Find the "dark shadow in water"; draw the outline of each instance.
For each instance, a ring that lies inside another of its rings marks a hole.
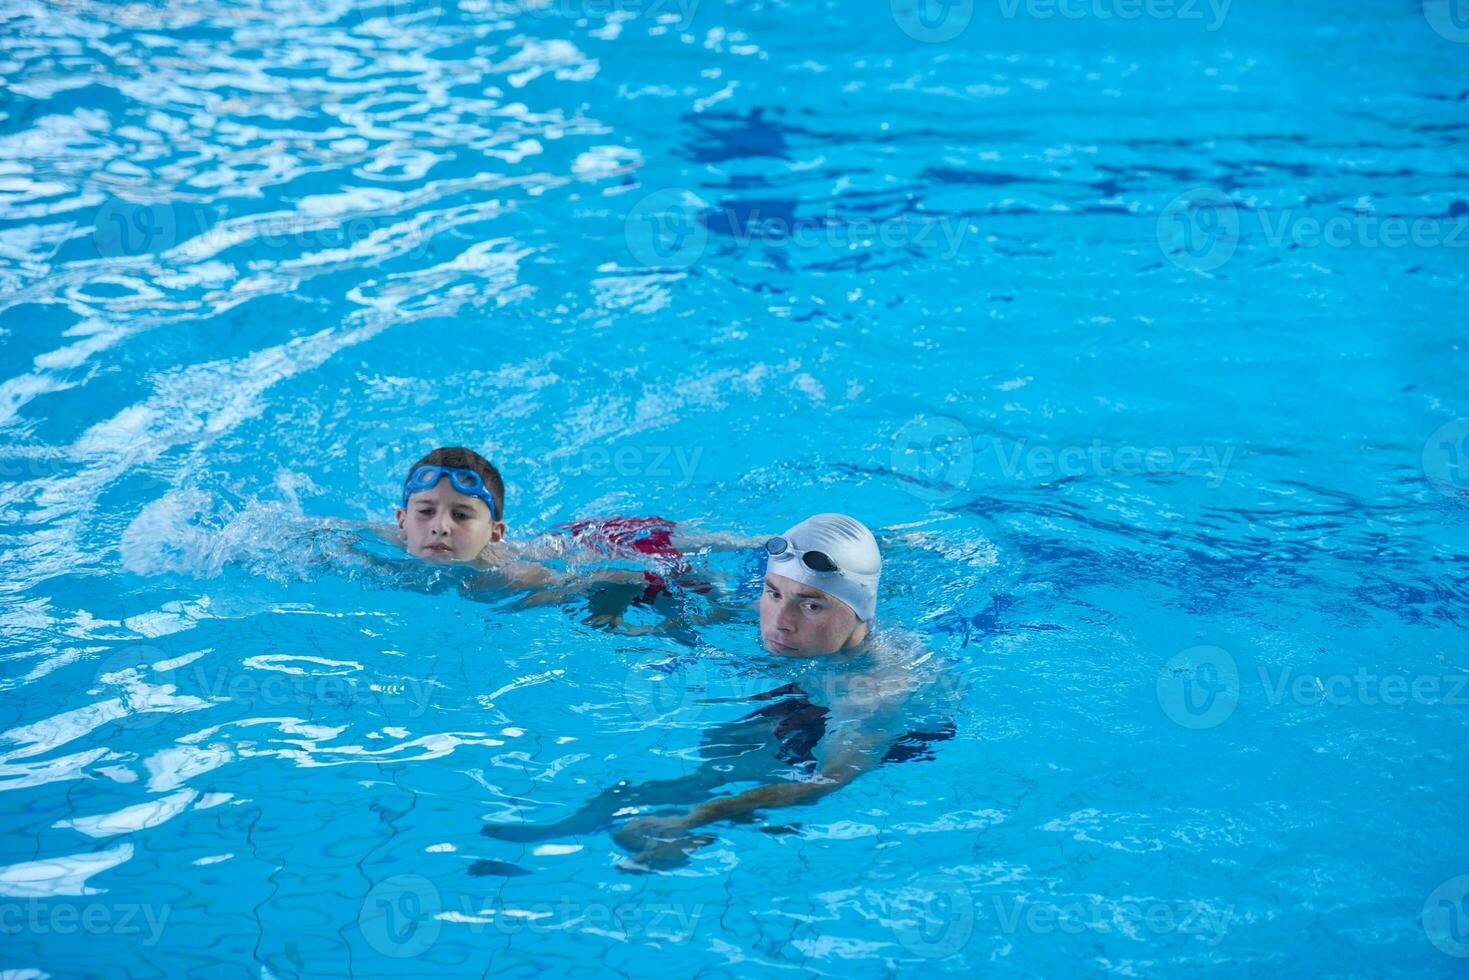
[[[624,808],[683,805],[703,802],[725,786],[751,782],[764,783],[787,781],[792,772],[810,775],[817,768],[816,747],[827,731],[828,709],[812,702],[798,684],[791,683],[752,697],[763,705],[738,719],[713,725],[702,732],[698,752],[702,762],[696,771],[676,778],[634,784],[622,781],[602,791],[571,816],[551,824],[485,824],[483,835],[508,842],[524,843],[597,833],[610,828]],[[953,721],[946,721],[927,730],[907,732],[894,740],[880,761],[884,764],[933,760],[932,744],[953,739],[958,731]],[[753,822],[759,818],[753,814],[735,822]]]

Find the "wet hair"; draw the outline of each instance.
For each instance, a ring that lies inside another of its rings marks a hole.
[[[487,460],[473,450],[463,447],[441,447],[433,450],[415,463],[408,471],[410,475],[421,466],[437,466],[468,469],[479,474],[495,501],[495,509],[498,520],[504,521],[504,483],[499,471]]]

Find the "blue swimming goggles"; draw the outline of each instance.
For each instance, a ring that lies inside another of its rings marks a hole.
[[[444,476],[448,476],[455,490],[466,495],[477,497],[487,504],[492,522],[499,519],[493,495],[478,472],[470,469],[425,465],[414,470],[405,481],[402,502],[405,508],[411,495],[433,488]]]

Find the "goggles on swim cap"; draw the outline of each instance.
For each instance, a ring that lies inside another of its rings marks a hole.
[[[865,525],[846,515],[825,513],[812,516],[766,542],[767,570],[821,590],[849,606],[863,622],[871,621],[874,616],[882,563],[880,550],[872,533]]]
[[[449,477],[454,489],[463,494],[479,498],[486,503],[492,521],[498,520],[497,509],[493,495],[478,472],[471,469],[425,465],[414,470],[405,481],[402,502],[405,508],[412,494],[431,489],[445,476]]]
[[[816,574],[836,574],[841,570],[834,560],[824,552],[817,550],[797,551],[787,539],[781,536],[774,536],[765,543],[765,549],[770,557],[778,561],[787,561],[798,556],[807,569]]]

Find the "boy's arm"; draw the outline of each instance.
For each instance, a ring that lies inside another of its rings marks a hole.
[[[539,606],[559,603],[577,595],[585,594],[598,585],[617,584],[645,586],[647,579],[642,571],[614,568],[598,568],[585,573],[562,572],[531,562],[518,562],[499,569],[510,589],[532,593],[522,600],[524,606]]]
[[[498,567],[501,576],[506,586],[515,591],[528,591],[561,584],[567,579],[566,575],[544,565],[532,562],[514,561]]]
[[[337,518],[328,518],[321,523],[320,528],[327,531],[344,529],[358,532],[364,535],[370,534],[381,538],[386,541],[402,544],[396,528],[393,524],[374,521],[365,521]]]
[[[681,527],[671,535],[671,543],[676,550],[686,553],[699,551],[720,552],[738,551],[762,548],[770,535],[746,535],[727,532],[707,533]]]

